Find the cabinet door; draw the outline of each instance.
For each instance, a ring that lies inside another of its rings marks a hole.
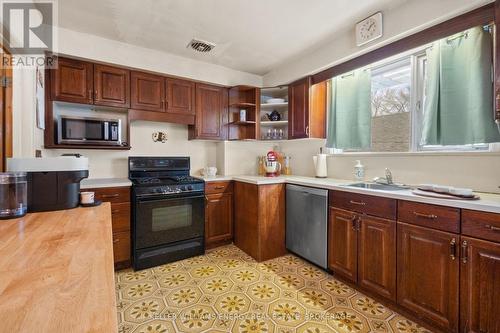
[[[141,110],[163,112],[165,111],[164,89],[165,81],[164,77],[147,73],[133,71],[131,74],[131,108]]]
[[[128,108],[130,105],[130,71],[125,69],[109,66],[96,64],[94,67],[94,104],[98,105]]]
[[[114,264],[118,263],[125,262],[130,260],[131,244],[131,238],[130,231],[125,231],[123,232],[119,232],[113,233],[113,244]]]
[[[459,237],[454,234],[406,224],[397,223],[398,250],[397,271],[397,295],[398,303],[416,314],[425,320],[432,323],[445,331],[456,331],[458,327],[459,266],[458,249]]]
[[[394,221],[367,216],[360,217],[360,225],[358,235],[358,284],[382,296],[392,300],[396,300],[396,222]]]
[[[206,218],[205,227],[205,237],[207,245],[213,244],[222,241],[231,239],[233,236],[233,212],[232,203],[233,201],[231,193],[221,193],[217,194],[211,194],[206,196],[205,220]]]
[[[186,80],[167,78],[166,81],[166,98],[167,104],[166,108],[168,113],[191,115],[195,115],[195,110],[194,106],[195,102],[195,86],[194,82]]]
[[[305,138],[309,137],[309,90],[311,82],[309,77],[293,83],[289,87],[289,138],[292,139]]]
[[[357,215],[354,213],[333,208],[330,208],[328,247],[329,247],[328,258],[329,268],[334,272],[356,283],[357,279]]]
[[[93,104],[93,64],[85,61],[76,60],[58,57],[58,68],[51,70],[52,100],[78,103],[89,104]]]
[[[479,240],[467,237],[461,237],[461,247],[460,288],[461,296],[460,300],[461,308],[461,332],[500,332],[500,243]]]
[[[194,138],[192,134],[191,138],[202,139],[225,139],[225,133],[224,122],[227,109],[228,92],[226,88],[203,84],[196,84],[196,114]]]

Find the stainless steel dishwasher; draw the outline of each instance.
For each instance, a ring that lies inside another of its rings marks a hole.
[[[327,227],[328,205],[328,190],[288,184],[286,186],[286,246],[288,250],[321,267],[327,270]]]

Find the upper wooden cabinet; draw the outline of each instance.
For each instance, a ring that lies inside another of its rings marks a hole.
[[[327,85],[326,81],[313,85],[311,83],[311,77],[307,77],[289,85],[289,139],[310,138],[326,138],[326,114],[327,96],[326,92]]]
[[[227,88],[212,85],[202,84],[196,84],[196,98],[195,107],[196,113],[195,126],[190,126],[189,135],[189,139],[200,139],[223,140],[227,137],[226,125],[228,101],[228,92]]]
[[[397,240],[398,244],[397,249],[398,256],[397,263],[397,299],[399,304],[410,310],[426,321],[445,331],[453,332],[458,329],[459,283],[459,236],[454,234],[398,222]]]
[[[131,71],[131,108],[134,109],[152,111],[161,112],[165,112],[165,82],[164,77],[157,75],[135,71]]]
[[[93,103],[93,64],[89,62],[65,58],[59,57],[57,59],[58,65],[57,69],[51,70],[52,100],[78,103],[91,104]]]
[[[170,78],[166,78],[165,87],[166,85],[166,90],[165,94],[166,98],[166,108],[168,113],[188,115],[195,115],[195,86],[194,82],[186,80]]]
[[[130,107],[130,71],[125,69],[105,65],[95,64],[94,67],[94,104],[105,106],[128,108]]]
[[[84,61],[59,57],[58,60],[58,67],[51,71],[52,100],[69,102],[126,108],[130,107],[130,74],[129,70],[117,67],[92,63]]]

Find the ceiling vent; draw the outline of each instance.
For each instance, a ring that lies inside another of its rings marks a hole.
[[[216,44],[209,42],[196,39],[192,39],[187,46],[189,48],[201,53],[207,53],[211,51],[216,45]]]

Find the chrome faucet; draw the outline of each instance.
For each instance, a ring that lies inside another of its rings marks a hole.
[[[383,184],[392,185],[393,183],[393,178],[392,173],[389,168],[385,168],[385,177],[375,177],[373,180],[373,182]]]

